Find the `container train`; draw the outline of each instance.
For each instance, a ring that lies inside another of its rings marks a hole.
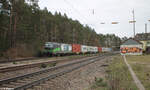
[[[51,42],[46,42],[44,46],[44,49],[43,54],[49,56],[55,56],[64,55],[79,54],[83,54],[92,53],[90,54],[94,53],[92,54],[97,53],[106,52],[110,52],[111,48],[107,48],[107,49],[103,47],[94,46],[90,46],[77,44],[67,44],[63,43]]]

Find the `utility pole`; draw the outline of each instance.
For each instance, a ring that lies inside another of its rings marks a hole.
[[[147,23],[145,23],[145,35],[147,32]]]
[[[150,18],[148,21],[150,22]],[[150,27],[150,26],[149,25],[149,27]]]
[[[133,15],[133,26],[134,38],[135,36],[135,19],[134,10],[132,11]]]
[[[147,24],[145,22],[145,39],[146,41],[148,36],[147,35]]]
[[[74,31],[75,33],[75,29],[73,27],[72,39],[72,43],[76,42],[75,41],[75,37],[74,39],[75,36]]]
[[[129,23],[133,23],[133,37],[135,37],[135,21],[136,23],[135,18],[134,9],[132,12],[133,16],[133,20],[131,21],[129,21]]]

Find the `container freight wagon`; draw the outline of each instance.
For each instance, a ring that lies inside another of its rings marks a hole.
[[[77,44],[72,44],[72,53],[75,54],[80,54],[81,52],[81,45]]]

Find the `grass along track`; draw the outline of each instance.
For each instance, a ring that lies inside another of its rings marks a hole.
[[[127,66],[126,65],[123,60],[123,57],[121,55],[117,55],[113,57],[113,58],[109,64],[105,71],[106,73],[105,77],[100,77],[96,79],[91,88],[93,89],[91,90],[138,90],[138,89],[135,84],[129,71]]]
[[[108,68],[107,72],[108,72],[107,78],[108,78],[109,87],[107,87],[111,89],[109,90],[138,90],[135,84],[129,71],[127,66],[126,65],[123,60],[123,57],[120,55],[119,54],[117,58],[116,56],[111,64]]]
[[[131,66],[136,75],[144,86],[146,90],[150,90],[150,55],[141,55],[139,56],[126,56],[128,62]]]

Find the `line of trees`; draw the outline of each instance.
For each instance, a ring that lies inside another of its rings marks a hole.
[[[3,4],[2,9],[9,10],[11,14],[2,13],[1,11],[0,16],[0,56],[12,57],[21,56],[19,57],[26,56],[32,56],[36,54],[39,50],[41,50],[45,42],[49,41],[53,42],[70,43],[75,43],[88,45],[99,46],[99,45],[104,46],[110,47],[113,46],[119,46],[121,42],[121,39],[113,34],[112,35],[108,34],[107,35],[99,34],[96,33],[95,30],[86,25],[87,26],[83,26],[79,21],[68,18],[66,14],[62,15],[61,13],[56,12],[54,15],[45,8],[44,10],[41,10],[38,5],[34,0],[28,0],[28,4],[25,0],[0,0],[0,4],[1,2]]]

